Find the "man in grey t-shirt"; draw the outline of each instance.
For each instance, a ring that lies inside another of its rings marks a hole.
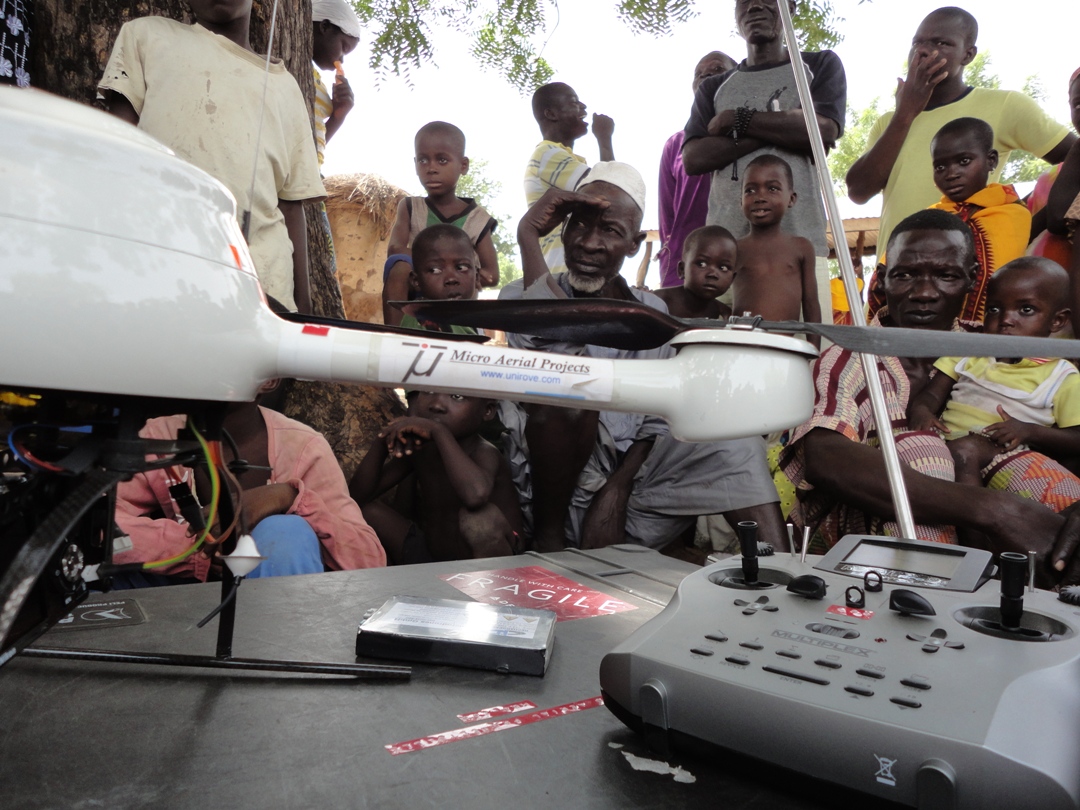
[[[707,224],[723,225],[739,239],[750,231],[742,210],[741,169],[759,154],[777,154],[791,166],[798,202],[784,217],[783,229],[812,241],[816,252],[818,289],[823,319],[831,322],[824,207],[789,54],[783,44],[782,23],[775,0],[735,0],[735,14],[739,33],[746,40],[748,57],[733,70],[706,80],[697,90],[691,116],[685,128],[683,162],[688,174],[712,173]],[[842,134],[846,111],[846,77],[840,59],[831,51],[800,53],[811,79],[811,94],[826,147],[831,147]],[[787,0],[794,13],[795,0]]]

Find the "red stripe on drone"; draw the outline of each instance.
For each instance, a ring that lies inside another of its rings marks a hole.
[[[306,324],[302,330],[303,334],[318,336],[327,336],[329,333],[329,327]]]
[[[443,732],[412,740],[383,746],[393,755],[409,753],[461,740],[477,737],[571,714],[604,705],[600,695],[592,698],[529,713],[521,716],[473,725],[460,729]]]
[[[461,722],[474,723],[495,717],[537,708],[535,704],[529,701],[523,701],[521,702],[491,707],[469,713],[456,715]]]

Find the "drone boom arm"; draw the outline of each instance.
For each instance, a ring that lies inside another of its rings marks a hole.
[[[805,343],[781,336],[715,333],[713,339],[684,345],[675,357],[659,360],[612,359],[564,355],[446,341],[436,332],[427,339],[340,329],[306,330],[300,324],[281,322],[276,374],[280,376],[447,392],[536,403],[561,404],[585,409],[657,414],[669,422],[674,436],[691,442],[760,435],[795,425],[809,417],[813,390],[807,358],[812,352]]]

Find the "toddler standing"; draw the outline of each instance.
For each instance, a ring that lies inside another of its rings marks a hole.
[[[693,231],[684,239],[682,257],[677,266],[678,277],[683,280],[682,286],[662,288],[654,293],[667,304],[670,315],[685,318],[728,318],[731,314],[731,309],[717,299],[727,291],[734,279],[737,251],[737,242],[728,230],[720,226],[704,226]]]

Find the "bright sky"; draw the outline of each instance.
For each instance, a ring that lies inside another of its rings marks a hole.
[[[412,167],[412,136],[419,127],[430,120],[446,120],[461,126],[467,137],[467,156],[488,161],[486,175],[502,184],[502,193],[489,207],[509,235],[525,209],[522,179],[526,162],[540,136],[526,96],[522,96],[495,73],[483,71],[469,55],[469,38],[454,31],[434,29],[435,61],[412,73],[413,88],[396,77],[377,85],[365,77],[368,43],[362,43],[344,63],[358,101],[350,117],[328,147],[324,173],[368,172],[378,174],[412,194],[423,194]],[[656,181],[660,153],[667,138],[686,123],[692,100],[690,82],[697,59],[712,50],[722,50],[739,60],[745,56],[745,45],[734,29],[733,0],[698,1],[699,15],[665,39],[636,35],[615,16],[615,0],[562,0],[559,15],[551,14],[544,55],[556,71],[555,79],[572,85],[591,112],[606,113],[615,119],[614,149],[616,158],[638,167],[648,183],[648,202],[643,227],[657,228]],[[1056,119],[1068,123],[1067,78],[1080,63],[1063,10],[1072,4],[1059,0],[1027,0],[1020,4],[998,0],[968,0],[965,6],[980,20],[978,46],[992,55],[991,70],[1001,76],[1003,88],[1020,90],[1029,75],[1038,75],[1048,96],[1046,107]],[[887,110],[917,25],[927,13],[944,4],[938,0],[833,0],[845,39],[836,49],[847,70],[849,108],[861,108],[880,95]],[[880,206],[874,201],[860,208],[843,199],[841,209],[845,217],[878,215]],[[599,156],[591,133],[578,141],[574,150],[593,163]],[[654,263],[648,283],[658,278]]]

